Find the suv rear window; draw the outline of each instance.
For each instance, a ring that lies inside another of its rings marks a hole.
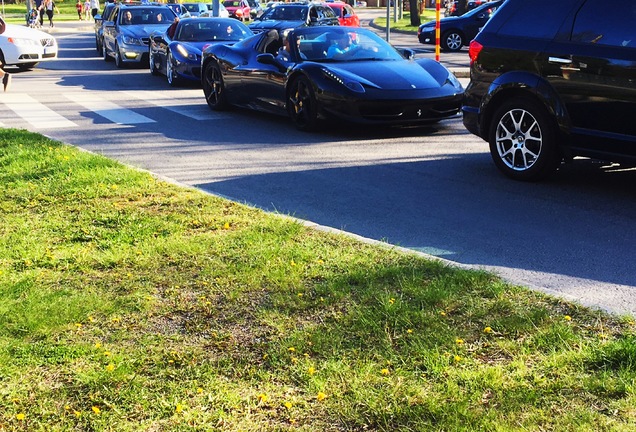
[[[559,1],[549,0],[535,0],[533,1],[519,2],[508,5],[507,11],[509,15],[508,19],[504,22],[497,33],[500,35],[505,36],[539,39],[553,39],[561,26],[563,19],[573,7],[577,0],[563,0]],[[510,6],[517,8],[510,12]]]

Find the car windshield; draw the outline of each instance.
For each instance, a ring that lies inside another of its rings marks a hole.
[[[384,40],[371,31],[361,29],[335,26],[327,28],[319,27],[299,29],[294,32],[294,37],[302,60],[307,61],[322,62],[385,61],[405,60],[400,53]]]
[[[199,19],[193,19],[186,22],[181,22],[174,40],[188,42],[219,41],[239,41],[253,35],[252,31],[244,25],[235,20],[219,21],[206,21]]]
[[[197,13],[200,11],[200,7],[199,4],[183,4],[182,6],[189,12],[193,12]]]
[[[266,10],[259,20],[296,21],[302,21],[306,20],[308,7],[302,6],[289,6],[279,5]]]
[[[161,24],[168,24],[172,22],[176,15],[169,7],[161,7],[159,8],[132,8],[123,10],[120,14],[119,21],[120,25],[138,25]]]

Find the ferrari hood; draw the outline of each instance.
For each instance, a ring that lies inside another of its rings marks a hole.
[[[347,78],[358,81],[363,85],[390,90],[401,90],[432,89],[441,87],[445,82],[448,75],[447,70],[437,63],[430,70],[414,61],[364,61],[358,62],[343,63],[324,65],[332,72]]]

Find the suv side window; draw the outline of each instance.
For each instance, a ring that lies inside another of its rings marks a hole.
[[[503,23],[498,32],[499,35],[525,38],[540,39],[553,39],[561,26],[563,19],[579,0],[556,1],[552,0],[535,0],[533,1],[519,2],[509,5],[516,8],[510,15],[508,19]]]
[[[636,3],[632,0],[616,0],[612,2],[612,6],[608,7],[603,1],[597,0],[588,0],[579,11],[577,15],[572,34],[572,41],[579,42],[622,47],[636,47],[636,32],[634,28],[636,21]],[[598,13],[600,7],[605,11],[602,15]]]

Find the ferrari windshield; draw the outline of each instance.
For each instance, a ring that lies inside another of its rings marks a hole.
[[[283,4],[267,9],[259,19],[262,20],[293,21],[305,21],[307,17],[307,13],[308,7],[304,5],[291,5],[287,6]]]
[[[216,20],[192,19],[190,20],[182,21],[174,40],[186,42],[217,41],[240,41],[254,34],[246,26],[235,20]]]
[[[306,61],[323,62],[377,61],[405,60],[400,53],[373,32],[364,29],[356,28],[332,26],[334,27],[320,27],[297,29],[293,34],[301,59]]]

